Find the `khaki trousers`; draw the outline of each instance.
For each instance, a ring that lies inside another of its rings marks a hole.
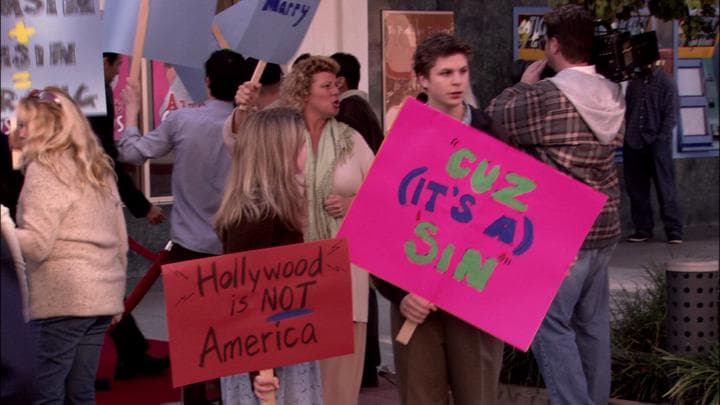
[[[363,370],[366,339],[367,323],[363,322],[353,322],[354,328],[354,353],[342,356],[325,359],[320,361],[323,390],[323,401],[324,405],[354,405],[358,403]]]
[[[400,380],[399,386],[401,401],[403,405],[447,405],[451,394],[454,405],[483,405],[494,404],[497,400],[499,379],[502,363],[503,343],[495,338],[443,311],[439,310],[430,314],[422,324],[418,325],[407,346],[400,344],[393,340],[393,346],[396,369]],[[405,319],[400,313],[397,305],[392,305],[391,313],[392,337],[396,336]]]

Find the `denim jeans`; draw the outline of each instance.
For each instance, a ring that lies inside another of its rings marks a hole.
[[[608,301],[609,301],[608,268],[609,261],[616,244],[600,249],[583,249],[578,254],[577,261],[564,280],[532,344],[532,350],[541,372],[553,405],[564,404],[573,405],[608,404],[610,389],[610,347]]]
[[[95,404],[95,393],[94,382],[105,333],[111,321],[112,316],[97,316],[93,317],[58,317],[36,320],[32,322],[38,342],[37,388],[37,398],[34,404],[53,404],[62,405],[66,403],[88,405]]]

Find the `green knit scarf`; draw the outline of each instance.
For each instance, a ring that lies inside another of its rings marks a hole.
[[[324,127],[319,142],[317,156],[313,152],[312,144],[309,132],[305,130],[305,136],[307,148],[307,159],[305,165],[305,171],[306,193],[308,201],[308,226],[304,236],[306,241],[312,241],[332,238],[338,230],[342,219],[333,218],[324,210],[323,203],[326,197],[332,193],[332,189],[335,169],[350,156],[353,145],[352,135],[353,129],[331,117]]]

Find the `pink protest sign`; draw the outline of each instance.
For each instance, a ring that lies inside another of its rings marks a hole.
[[[125,120],[124,103],[122,93],[123,90],[126,86],[130,68],[130,57],[124,55],[120,55],[121,62],[119,71],[115,81],[111,85],[113,93],[114,111],[115,119],[113,136],[116,141],[122,138],[122,134],[125,128]]]
[[[349,238],[352,262],[389,282],[423,297],[445,310],[520,349],[527,350],[569,267],[606,200],[605,195],[574,179],[499,141],[414,100],[408,99],[394,124],[337,236]]]

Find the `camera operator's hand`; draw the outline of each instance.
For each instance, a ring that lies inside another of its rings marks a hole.
[[[542,73],[545,68],[547,64],[547,59],[536,61],[527,67],[521,78],[521,82],[527,84],[532,85],[539,81]]]

